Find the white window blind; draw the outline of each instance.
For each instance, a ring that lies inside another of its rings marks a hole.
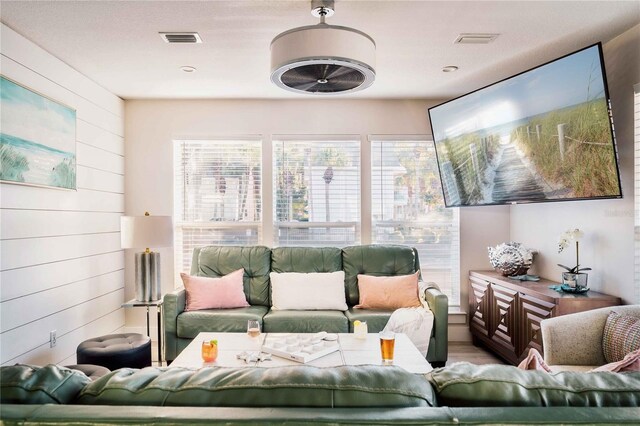
[[[421,265],[423,280],[436,282],[448,297],[450,305],[459,305],[459,289],[460,285],[459,266],[459,221],[457,208],[446,209],[444,205],[433,142],[426,140],[402,140],[399,136],[397,140],[371,140],[372,242],[383,244],[404,244],[417,248]]]
[[[174,140],[174,173],[175,267],[176,273],[189,272],[194,248],[207,245],[251,245],[260,243],[262,201],[261,192],[261,140]]]
[[[635,233],[635,301],[640,304],[640,82],[634,86],[634,141],[635,173],[634,184],[635,204]]]
[[[360,243],[360,138],[324,140],[321,138],[309,140],[274,138],[273,142],[274,182],[273,188],[274,216],[274,244],[282,246],[333,246],[340,247]]]

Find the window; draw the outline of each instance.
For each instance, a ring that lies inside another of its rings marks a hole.
[[[381,243],[406,244],[417,248],[420,258],[423,280],[436,282],[449,298],[449,304],[459,305],[459,242],[458,209],[450,208],[445,210],[433,142],[426,140],[402,140],[401,136],[394,140],[377,140],[372,136],[371,147],[371,197],[372,243]]]
[[[370,143],[361,144],[361,135],[349,136],[275,137],[263,145],[261,140],[248,137],[201,140],[174,140],[174,168],[175,272],[190,271],[193,248],[206,245],[327,246],[341,247],[363,243],[404,244],[418,248],[423,280],[436,282],[448,296],[451,305],[459,305],[459,234],[458,209],[444,209],[433,143],[425,137],[380,136],[370,138]],[[267,183],[262,180],[263,170],[268,177]]]
[[[273,141],[274,181],[274,244],[284,246],[345,246],[360,243],[360,145],[359,136],[353,139],[341,138],[307,140],[278,138]]]
[[[175,264],[177,272],[190,270],[192,252],[195,247],[218,244],[231,245],[250,245],[260,243],[262,201],[261,192],[261,140],[180,140],[174,142],[174,173]]]

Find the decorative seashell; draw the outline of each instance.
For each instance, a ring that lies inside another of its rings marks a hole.
[[[501,243],[495,247],[488,247],[489,257],[489,261],[496,271],[505,276],[525,275],[532,264],[535,251],[527,249],[520,243],[515,242]]]

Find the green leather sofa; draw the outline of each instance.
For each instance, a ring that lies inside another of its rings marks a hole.
[[[326,368],[303,366],[260,368],[232,368],[210,367],[195,370],[176,367],[117,370],[92,382],[80,372],[56,366],[37,367],[21,365],[0,368],[0,423],[4,425],[73,424],[225,424],[409,425],[524,424],[546,425],[557,424],[578,425],[601,424],[613,425],[638,424],[640,417],[640,373],[582,373],[568,372],[552,374],[536,371],[521,371],[511,366],[476,366],[464,363],[436,370],[428,375],[413,375],[397,367],[369,366]]]
[[[388,276],[412,274],[421,269],[416,249],[407,246],[393,245],[362,245],[343,248],[309,248],[291,247],[269,248],[261,246],[234,247],[228,246],[210,246],[194,249],[190,275],[219,277],[244,267],[244,290],[250,306],[245,308],[191,311],[185,313],[185,292],[184,287],[164,296],[165,359],[171,361],[201,332],[246,332],[247,319],[257,319],[265,332],[315,332],[324,331],[338,333],[353,332],[353,324],[355,320],[367,321],[369,332],[379,332],[385,326],[392,312],[353,309],[359,301],[357,274]],[[298,272],[302,273],[323,272],[335,272],[341,270],[345,271],[345,293],[349,308],[346,312],[336,311],[273,311],[271,309],[269,272]],[[426,300],[434,315],[434,326],[426,359],[435,367],[444,365],[447,359],[448,347],[448,299],[435,284],[429,283],[425,293]]]

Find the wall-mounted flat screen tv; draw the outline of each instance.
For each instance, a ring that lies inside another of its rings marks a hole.
[[[601,44],[598,43],[555,60],[429,109],[429,115],[446,206],[450,207],[613,198],[622,197],[614,135]]]

